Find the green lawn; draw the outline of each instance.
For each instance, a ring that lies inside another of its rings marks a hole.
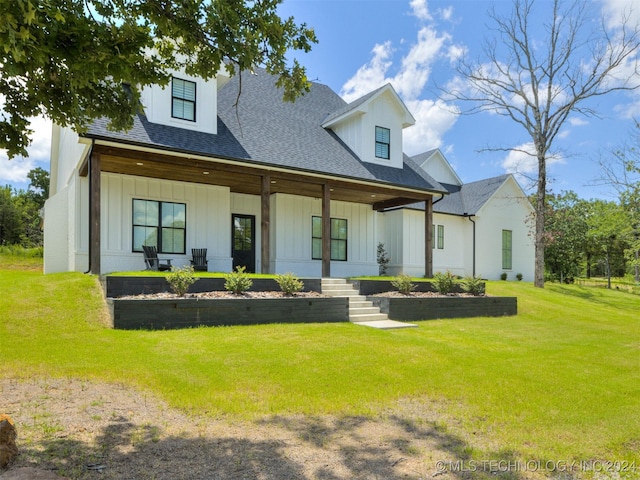
[[[281,414],[387,415],[408,398],[425,406],[425,421],[432,421],[469,442],[476,458],[514,455],[522,459],[634,461],[640,469],[640,297],[619,291],[549,284],[542,290],[522,282],[489,282],[489,294],[518,296],[519,316],[420,322],[417,329],[382,331],[348,324],[276,325],[190,329],[179,331],[116,331],[103,327],[104,305],[95,277],[75,273],[42,275],[33,259],[22,262],[0,255],[0,375],[19,378],[65,376],[120,382],[154,391],[176,407],[206,415],[251,418],[262,415]]]

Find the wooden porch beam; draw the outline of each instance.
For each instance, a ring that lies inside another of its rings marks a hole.
[[[425,278],[433,278],[433,245],[432,241],[433,221],[433,207],[432,198],[425,201],[425,223],[424,227],[425,235]]]
[[[331,237],[330,239],[331,232],[330,209],[330,187],[328,183],[324,183],[322,190],[322,278],[329,278],[331,275]]]
[[[270,175],[262,175],[261,200],[261,271],[264,275],[270,273],[270,193],[271,179]]]
[[[101,184],[100,180],[101,176],[101,157],[100,153],[92,153],[90,158],[89,175],[89,266],[90,273],[98,275],[101,273]]]
[[[411,199],[413,198],[397,197],[399,198],[394,198],[387,200],[377,202],[372,205],[374,211],[380,211],[389,208],[397,207],[406,205],[420,202],[422,200]]]

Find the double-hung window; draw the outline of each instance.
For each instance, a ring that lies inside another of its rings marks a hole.
[[[142,252],[142,246],[155,246],[159,253],[167,253],[184,254],[186,241],[186,205],[181,203],[163,202],[149,200],[133,199],[133,252]]]
[[[196,84],[197,83],[177,78],[172,78],[172,117],[195,122],[196,118]]]
[[[375,157],[385,159],[390,159],[390,130],[387,128],[376,126],[375,129]]]
[[[512,230],[502,230],[502,268],[508,270],[512,269]]]
[[[347,219],[330,218],[331,230],[330,236],[331,240],[331,250],[330,259],[338,261],[347,261],[347,242],[348,234]],[[322,217],[312,216],[312,259],[322,259]]]

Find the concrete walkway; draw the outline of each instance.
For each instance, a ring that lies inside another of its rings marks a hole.
[[[381,320],[377,321],[353,322],[356,326],[357,325],[365,326],[380,329],[390,329],[413,328],[417,328],[417,325],[413,324],[406,323],[393,320]]]

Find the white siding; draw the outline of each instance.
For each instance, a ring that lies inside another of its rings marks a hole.
[[[275,273],[295,272],[298,276],[320,277],[322,272],[321,260],[312,260],[311,244],[312,240],[311,224],[313,216],[322,216],[322,203],[320,199],[281,194],[274,194],[271,201],[272,248],[272,264]],[[376,251],[376,225],[375,212],[367,205],[333,201],[331,205],[331,217],[346,219],[348,228],[347,261],[331,261],[331,274],[334,278],[360,275],[373,275],[377,274]]]
[[[62,189],[55,195],[46,200],[45,206],[46,214],[44,220],[44,273],[50,273],[63,272],[69,270],[69,233],[67,217],[69,209],[68,188]]]
[[[515,280],[516,274],[521,272],[525,281],[532,281],[534,272],[534,251],[533,238],[530,234],[530,224],[526,222],[532,211],[530,204],[510,178],[482,208],[478,214],[477,219],[476,246],[476,270],[478,275],[491,280],[497,280],[503,272],[507,273],[509,280]],[[502,230],[512,230],[512,268],[508,270],[502,270]]]
[[[174,77],[196,83],[196,118],[195,122],[172,117],[172,83],[163,88],[157,85],[150,86],[144,89],[141,96],[147,118],[150,122],[214,134],[217,134],[217,83],[216,79],[205,80],[178,72],[173,72]]]
[[[103,273],[118,271],[144,269],[143,254],[132,251],[132,211],[133,199],[142,199],[186,203],[186,254],[160,255],[165,258],[171,257],[174,265],[180,266],[189,264],[191,248],[208,248],[209,271],[231,271],[231,256],[230,195],[227,187],[211,186],[113,174],[102,173],[101,196],[102,213],[101,217],[102,257],[101,266]]]

